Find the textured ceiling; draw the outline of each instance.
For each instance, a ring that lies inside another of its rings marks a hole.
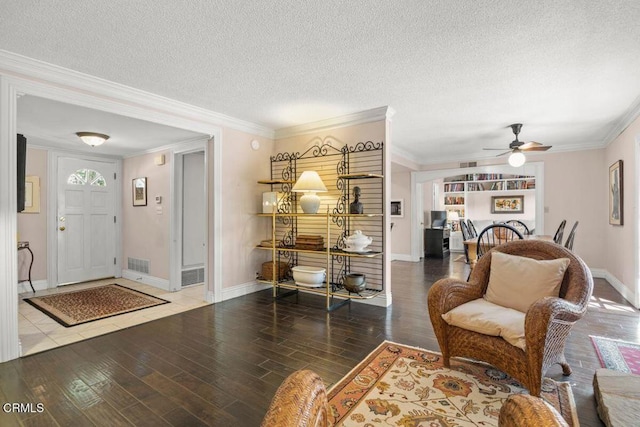
[[[0,0],[0,48],[277,129],[388,105],[397,112],[393,119],[393,146],[408,157],[423,163],[450,160],[470,160],[494,155],[481,147],[505,147],[513,139],[508,124],[524,122],[521,139],[539,141],[559,149],[591,148],[607,143],[616,127],[640,102],[640,4],[639,0],[469,1],[258,1],[247,2],[197,1],[63,0],[54,2]]]

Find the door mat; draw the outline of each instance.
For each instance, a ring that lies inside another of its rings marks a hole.
[[[619,340],[612,339],[596,336],[590,336],[594,346],[602,367],[618,371],[640,375],[640,344]]]
[[[71,292],[23,299],[28,303],[66,327],[74,326],[130,312],[152,307],[171,302],[160,298],[115,284],[108,285]]]
[[[349,373],[329,390],[329,418],[337,426],[361,426],[368,425],[401,426],[433,425],[442,426],[497,426],[499,413],[503,404],[511,394],[528,394],[527,390],[510,376],[485,363],[456,358],[451,358],[451,369],[444,368],[441,354],[413,347],[385,341]],[[541,396],[561,414],[570,425],[579,425],[570,384],[545,378],[543,383]]]

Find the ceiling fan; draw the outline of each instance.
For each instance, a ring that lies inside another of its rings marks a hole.
[[[518,137],[522,127],[522,123],[518,123],[512,124],[510,126],[516,138],[509,144],[509,151],[506,151],[497,155],[497,157],[510,153],[508,161],[511,166],[518,167],[523,165],[527,161],[523,152],[530,151],[545,151],[551,148],[551,146],[546,146],[538,142],[532,141],[526,143],[519,140]],[[484,148],[484,150],[501,150],[503,149],[489,148]]]

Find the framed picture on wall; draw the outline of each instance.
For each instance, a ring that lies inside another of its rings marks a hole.
[[[404,214],[403,199],[393,199],[395,200],[391,200],[390,215],[393,217],[404,217]]]
[[[524,196],[520,195],[516,196],[492,196],[491,213],[495,214],[504,213],[513,214],[524,213]]]
[[[133,206],[147,206],[147,188],[146,177],[139,177],[141,178],[136,178],[132,180],[132,188],[133,202]]]
[[[623,225],[623,160],[618,160],[609,167],[609,223],[613,225]]]

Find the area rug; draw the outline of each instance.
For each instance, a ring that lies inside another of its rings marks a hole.
[[[619,340],[596,336],[590,336],[602,367],[623,372],[640,375],[640,344]]]
[[[347,375],[329,390],[330,417],[336,426],[399,426],[403,427],[426,426],[497,426],[500,408],[509,395],[528,393],[519,383],[506,374],[487,364],[458,358],[451,359],[451,369],[444,368],[441,354],[422,349],[385,341]],[[570,425],[578,425],[577,415],[570,385],[544,378],[542,397],[559,411]]]
[[[44,313],[64,326],[69,327],[159,305],[169,303],[169,301],[115,284],[108,285],[71,292],[23,299],[28,303]]]

